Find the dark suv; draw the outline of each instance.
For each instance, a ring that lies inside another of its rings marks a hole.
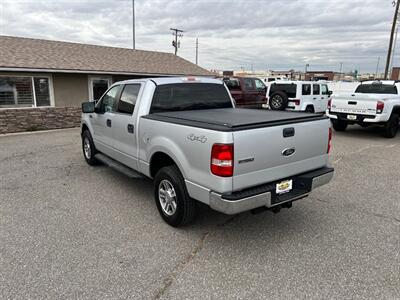
[[[264,83],[260,79],[252,77],[241,77],[233,76],[231,77],[226,77],[222,78],[229,90],[238,107],[254,107],[261,108],[263,104],[267,104],[266,93],[267,89]]]

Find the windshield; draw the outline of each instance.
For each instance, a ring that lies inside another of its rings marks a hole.
[[[153,98],[150,113],[170,111],[199,110],[197,109],[230,108],[233,107],[230,96],[223,84],[199,83],[179,83],[177,84],[168,84],[157,86]]]
[[[396,94],[398,93],[397,89],[395,85],[381,84],[360,84],[357,88],[355,92],[356,93],[360,93],[379,94]]]

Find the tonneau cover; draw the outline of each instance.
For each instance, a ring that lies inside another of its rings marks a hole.
[[[234,131],[265,127],[274,126],[318,120],[326,118],[323,114],[318,114],[299,112],[277,111],[261,109],[227,108],[222,109],[211,109],[201,110],[179,111],[155,113],[143,117],[143,118],[178,124],[203,128],[221,131]]]

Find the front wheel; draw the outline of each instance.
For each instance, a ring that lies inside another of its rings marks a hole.
[[[345,121],[337,120],[332,120],[332,125],[336,132],[337,131],[345,131],[348,125],[349,124]]]
[[[98,162],[95,157],[96,151],[91,134],[88,130],[85,130],[82,134],[82,148],[84,157],[87,163],[92,166],[98,164]]]
[[[394,138],[396,135],[399,129],[399,116],[396,114],[392,114],[392,115],[386,124],[384,130],[384,137],[389,138]]]
[[[154,184],[154,196],[159,213],[166,223],[174,227],[182,226],[193,221],[196,215],[197,209],[196,201],[188,195],[183,177],[176,166],[167,166],[159,170],[155,177]]]

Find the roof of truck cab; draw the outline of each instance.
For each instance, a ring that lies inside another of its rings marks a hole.
[[[223,81],[217,79],[205,77],[196,77],[191,76],[187,77],[160,77],[141,79],[137,79],[127,80],[114,83],[117,84],[129,84],[147,81],[151,81],[158,85],[172,84],[179,83],[206,83],[219,84],[223,84]]]

